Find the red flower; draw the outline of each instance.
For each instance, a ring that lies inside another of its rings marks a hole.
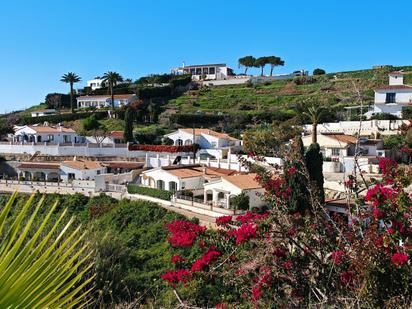
[[[171,262],[174,264],[181,263],[186,261],[187,260],[179,255],[174,255],[173,257],[172,255]]]
[[[296,168],[297,167],[293,166],[289,168],[287,172],[288,176],[290,176],[294,174],[295,174],[296,170]]]
[[[282,264],[283,268],[287,269],[291,269],[293,267],[293,263],[291,261],[287,261]]]
[[[401,266],[406,263],[409,259],[409,255],[404,253],[398,253],[400,252],[393,254],[391,260],[393,264],[397,266]]]
[[[169,271],[164,274],[161,276],[163,280],[167,281],[170,285],[174,286],[178,283],[180,282],[184,283],[190,281],[191,277],[191,273],[187,270],[183,269],[178,269],[180,270],[173,271]]]
[[[215,305],[215,308],[218,309],[224,309],[228,308],[225,303],[219,303]]]
[[[242,226],[235,230],[231,231],[229,231],[227,235],[230,237],[233,236],[236,238],[236,245],[238,245],[250,239],[256,238],[257,231],[257,227],[256,224],[250,223],[246,223],[248,224],[243,224]]]
[[[206,230],[206,228],[197,224],[187,221],[181,221],[173,221],[172,223],[165,225],[166,227],[172,235],[168,239],[170,243],[173,247],[189,247],[192,245],[198,234]]]
[[[217,217],[215,221],[218,226],[222,226],[226,227],[228,224],[232,222],[232,216],[228,215],[229,216],[223,216],[218,218]]]
[[[201,258],[197,260],[192,264],[191,271],[194,272],[198,272],[215,260],[221,255],[220,252],[216,251],[216,247],[213,246],[209,248],[209,249]]]
[[[260,298],[262,294],[261,287],[260,285],[256,285],[252,287],[252,296],[254,301],[255,299],[255,301],[259,299]]]
[[[340,276],[340,279],[343,284],[347,285],[351,283],[352,283],[354,274],[353,271],[344,271],[346,272],[342,272]]]
[[[286,250],[283,248],[276,248],[274,251],[274,255],[278,257],[285,257],[286,255]]]
[[[337,250],[339,251],[333,251],[330,256],[330,257],[335,264],[339,265],[341,263],[341,259],[344,255],[344,252],[341,250]]]

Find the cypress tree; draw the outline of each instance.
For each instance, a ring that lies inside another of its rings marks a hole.
[[[125,142],[133,142],[134,140],[133,131],[134,113],[132,109],[128,108],[125,113],[125,121],[124,138]]]
[[[294,212],[298,211],[303,214],[309,206],[309,193],[307,189],[307,180],[303,173],[305,161],[304,156],[304,147],[301,139],[298,135],[291,144],[291,148],[289,154],[289,160],[286,160],[285,165],[285,178],[288,184],[291,189],[290,204],[291,206],[290,211]]]
[[[320,147],[318,143],[314,143],[309,146],[305,156],[307,169],[308,169],[309,175],[310,180],[316,189],[316,194],[320,203],[324,205],[325,199],[324,188],[323,165],[323,157],[320,151]]]

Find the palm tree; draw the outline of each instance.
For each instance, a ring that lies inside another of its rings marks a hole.
[[[111,71],[109,71],[103,75],[103,81],[108,84],[110,92],[111,98],[111,103],[113,111],[115,107],[114,105],[114,101],[113,86],[115,86],[118,82],[122,82],[123,80],[122,76],[119,73]]]
[[[322,121],[325,116],[326,111],[323,106],[322,106],[318,104],[312,104],[311,106],[307,107],[306,111],[303,112],[303,115],[309,118],[312,124],[312,144],[316,144],[317,142],[317,125]]]
[[[77,74],[72,72],[67,72],[69,73],[64,74],[61,79],[60,81],[71,84],[70,85],[70,95],[71,111],[74,112],[74,106],[73,97],[74,96],[73,89],[73,84],[81,81],[81,79]]]
[[[10,212],[15,202],[18,193],[14,193],[0,212],[0,235],[4,235],[0,244],[0,308],[79,308],[87,305],[86,297],[92,290],[87,288],[94,276],[88,275],[93,264],[90,261],[91,251],[88,244],[84,244],[85,233],[81,233],[80,226],[75,229],[70,229],[73,222],[73,218],[63,225],[66,209],[52,222],[58,202],[54,203],[46,213],[45,217],[37,225],[35,220],[41,209],[45,196],[35,205],[33,205],[35,194],[31,196],[16,215],[14,219],[10,221]]]
[[[267,56],[267,61],[270,65],[270,76],[272,76],[274,68],[277,66],[282,66],[284,65],[284,61],[279,57],[275,56],[269,56],[268,58]]]

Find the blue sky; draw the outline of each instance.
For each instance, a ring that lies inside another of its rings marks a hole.
[[[131,1],[29,0],[10,0],[1,2],[0,17],[0,113],[31,106],[42,101],[48,92],[67,92],[68,87],[59,81],[61,75],[69,71],[75,72],[86,80],[110,70],[118,71],[126,78],[137,78],[146,74],[168,72],[171,67],[179,66],[184,61],[188,64],[224,62],[237,69],[237,58],[247,55],[276,55],[285,59],[285,65],[276,72],[289,72],[303,68],[311,71],[317,67],[324,68],[327,72],[368,68],[375,64],[412,65],[410,56],[412,48],[410,16],[412,2],[407,0],[311,0],[278,0],[218,0],[191,1],[181,0]]]

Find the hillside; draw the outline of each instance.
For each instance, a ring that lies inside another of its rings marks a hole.
[[[238,135],[245,128],[256,121],[263,121],[270,122],[275,120],[282,121],[291,120],[295,123],[305,121],[298,118],[297,105],[310,101],[325,105],[329,111],[326,121],[335,121],[344,119],[348,116],[342,107],[358,105],[355,97],[356,89],[362,94],[365,104],[373,103],[374,88],[388,84],[388,72],[396,70],[404,70],[405,84],[412,84],[412,66],[406,66],[332,73],[320,76],[311,76],[285,80],[270,81],[255,85],[251,83],[240,85],[218,86],[204,86],[181,93],[177,92],[170,97],[145,98],[144,100],[154,105],[154,116],[155,122],[148,122],[150,112],[147,107],[149,103],[145,105],[142,115],[147,115],[135,122],[135,131],[151,138],[144,138],[150,141],[153,137],[171,130],[177,126],[190,126],[207,127]],[[67,111],[57,116],[34,118],[30,117],[29,111],[45,105],[38,105],[16,114],[17,118],[14,124],[28,124],[47,121],[51,123],[63,122],[65,125],[79,129],[82,119],[91,116],[92,111],[83,111],[72,114]],[[104,111],[94,112],[109,131],[124,129],[124,111],[119,112],[118,119],[105,119],[106,115]],[[153,91],[160,88],[152,87],[150,93],[159,95],[163,91]],[[350,116],[359,119],[354,110]]]
[[[412,66],[407,67],[395,67],[380,69],[333,73],[322,76],[315,76],[292,80],[280,80],[257,85],[250,84],[206,87],[186,92],[185,94],[169,102],[168,107],[175,108],[181,113],[192,113],[202,111],[206,113],[215,113],[219,112],[232,114],[237,113],[249,114],[258,111],[270,112],[287,111],[293,116],[296,104],[311,99],[326,103],[331,107],[336,108],[357,104],[349,98],[354,95],[354,82],[367,102],[373,102],[373,88],[387,84],[388,80],[387,73],[394,70],[405,70],[405,83],[412,83]]]

